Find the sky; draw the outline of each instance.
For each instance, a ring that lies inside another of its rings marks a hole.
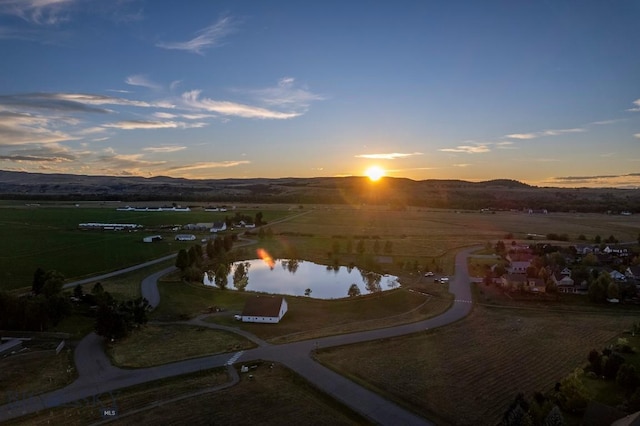
[[[305,177],[364,175],[371,165],[382,168],[387,176],[415,179],[518,180],[532,185],[567,187],[640,187],[640,2],[635,0],[439,1],[312,1],[44,0],[0,0],[0,170],[123,176],[167,176],[199,179]]]

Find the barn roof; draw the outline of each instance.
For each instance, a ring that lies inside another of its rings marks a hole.
[[[262,296],[258,296],[253,298],[247,299],[244,308],[242,312],[242,316],[265,317],[278,317],[280,313],[280,309],[284,300],[284,297]]]

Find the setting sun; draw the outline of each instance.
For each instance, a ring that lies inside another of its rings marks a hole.
[[[371,166],[365,171],[365,175],[372,181],[376,181],[378,180],[385,175],[385,171],[381,167],[375,166]]]

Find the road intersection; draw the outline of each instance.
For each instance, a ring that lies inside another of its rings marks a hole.
[[[375,423],[385,425],[428,425],[432,423],[350,380],[313,360],[311,356],[314,350],[381,339],[386,339],[441,327],[464,318],[472,310],[471,279],[468,273],[467,258],[477,247],[462,249],[455,257],[455,275],[450,279],[449,288],[455,299],[450,309],[438,316],[426,320],[393,327],[332,336],[278,345],[271,344],[241,330],[205,322],[197,318],[191,321],[203,326],[235,332],[253,340],[259,347],[235,353],[228,353],[187,360],[143,369],[126,370],[112,366],[105,353],[102,338],[92,332],[77,345],[74,356],[79,378],[71,384],[61,389],[0,406],[0,422],[45,409],[65,405],[110,394],[124,388],[164,378],[172,377],[240,362],[247,363],[253,360],[263,360],[277,362],[293,370],[320,389]],[[172,271],[174,266],[155,273],[144,279],[141,285],[142,294],[153,307],[161,302],[156,282],[160,277]]]

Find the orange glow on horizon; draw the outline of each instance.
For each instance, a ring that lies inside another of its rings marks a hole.
[[[365,175],[372,181],[377,181],[384,176],[385,176],[385,170],[382,168],[378,166],[371,166],[365,171]]]
[[[273,269],[275,265],[275,261],[274,260],[271,256],[265,249],[259,248],[257,250],[257,256],[261,259],[268,265],[270,269]]]

